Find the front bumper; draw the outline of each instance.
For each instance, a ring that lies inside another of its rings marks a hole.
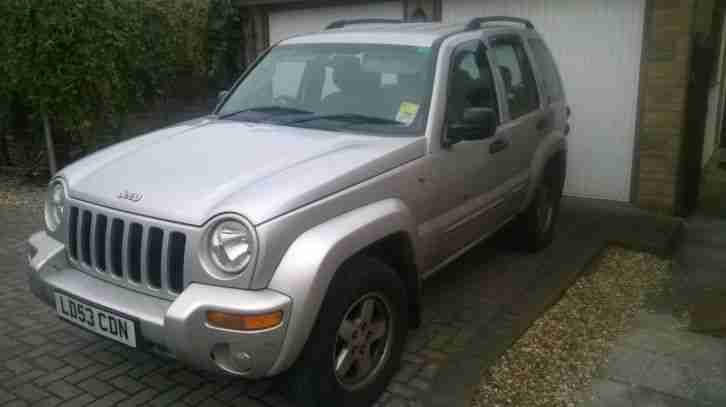
[[[66,258],[64,245],[41,231],[29,238],[29,279],[32,292],[45,303],[55,308],[54,291],[60,291],[128,316],[138,321],[141,346],[149,350],[179,359],[198,368],[253,378],[267,377],[278,358],[288,325],[292,302],[290,298],[274,290],[242,290],[192,283],[173,301],[158,298],[117,286],[72,268]],[[261,331],[249,332],[232,331],[209,326],[206,322],[207,310],[212,310],[238,314],[259,314],[281,310],[283,314],[283,322],[276,327]]]

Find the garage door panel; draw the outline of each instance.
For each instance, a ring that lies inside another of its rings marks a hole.
[[[443,0],[443,18],[445,22],[466,21],[474,16],[499,15],[520,16],[531,20],[551,48],[562,73],[569,103],[573,111],[570,156],[566,193],[570,195],[610,199],[624,201],[629,199],[636,124],[639,75],[642,46],[645,0],[488,0]]]
[[[337,20],[356,18],[386,18],[401,19],[403,15],[403,7],[401,1],[390,1],[380,3],[332,6],[294,10],[283,10],[270,13],[269,18],[270,44],[272,44],[295,35],[319,32],[330,23]]]

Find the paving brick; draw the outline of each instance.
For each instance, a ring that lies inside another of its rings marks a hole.
[[[65,366],[61,368],[56,370],[55,370],[48,374],[38,377],[35,381],[36,384],[43,386],[61,379],[65,378],[68,382],[67,378],[75,372],[74,368],[70,366]]]
[[[129,377],[140,379],[145,376],[154,372],[160,368],[161,364],[159,361],[152,359],[147,361],[143,364],[131,370],[126,373]]]
[[[83,393],[79,388],[62,380],[49,384],[46,388],[47,390],[63,399],[70,399]]]
[[[134,407],[142,404],[154,398],[158,394],[155,390],[151,389],[147,389],[136,394],[132,397],[123,401],[118,404],[118,407]]]
[[[248,392],[252,397],[259,398],[263,397],[267,393],[269,392],[274,383],[273,381],[268,379],[269,380],[262,380],[251,382],[249,384]]]
[[[91,394],[96,397],[100,397],[111,392],[115,389],[108,384],[105,383],[94,378],[91,378],[77,384],[78,387]]]
[[[171,379],[178,383],[183,384],[189,386],[197,386],[202,384],[205,380],[201,377],[187,370],[182,370],[177,372],[171,376]]]
[[[21,341],[30,345],[37,346],[41,345],[47,342],[46,338],[40,335],[28,335],[21,338],[20,339]]]
[[[45,391],[41,388],[35,385],[31,384],[25,384],[21,386],[13,390],[13,391],[17,397],[31,402],[36,402],[42,399],[49,397],[50,395]]]
[[[131,378],[124,376],[119,376],[110,382],[114,386],[124,391],[129,394],[134,394],[146,388],[142,384]]]
[[[247,388],[243,383],[238,386],[234,385],[228,386],[223,390],[215,395],[214,397],[219,400],[226,401],[231,401],[237,398],[241,395],[246,392]]]
[[[25,401],[20,399],[16,399],[16,400],[11,401],[4,405],[3,407],[24,407],[29,406],[28,402]]]
[[[34,360],[34,362],[38,366],[47,370],[51,371],[65,367],[66,363],[60,360],[50,356],[45,355]]]
[[[440,351],[436,350],[428,349],[424,349],[426,350],[422,350],[419,354],[430,360],[437,361],[442,361],[446,360],[448,356],[444,353]]]
[[[427,381],[420,378],[415,378],[408,382],[409,386],[418,390],[419,391],[424,392],[428,391],[431,387],[431,383]]]
[[[419,375],[424,378],[427,379],[433,379],[436,375],[440,369],[440,365],[437,363],[429,363],[420,371]]]
[[[82,394],[75,398],[66,401],[58,405],[58,407],[81,407],[85,406],[89,404],[95,400],[95,398],[89,394]]]
[[[57,397],[49,397],[34,403],[33,404],[34,407],[55,407],[64,402],[63,401],[63,400]]]
[[[277,404],[267,403],[264,404],[261,402],[246,396],[241,396],[229,402],[228,405],[234,407],[268,407],[266,406],[284,407]]]
[[[191,390],[180,387],[175,388],[160,394],[152,400],[149,404],[155,407],[163,407],[167,406],[174,405],[176,401],[183,397],[186,394]]]
[[[278,407],[295,407],[296,404],[293,403],[287,399],[279,393],[273,392],[269,392],[271,393],[266,394],[263,400],[266,405],[270,405]],[[251,404],[251,406],[257,406],[257,404]],[[243,406],[249,405],[249,402]]]
[[[393,380],[405,383],[409,381],[420,369],[420,366],[414,364],[404,363],[399,370],[394,376]]]
[[[0,404],[5,403],[18,397],[15,396],[15,395],[1,388],[0,389]]]
[[[7,362],[6,365],[7,368],[13,370],[20,370],[25,369],[23,365],[19,364],[17,360],[13,361],[15,359],[20,355],[25,356],[30,348],[29,346],[25,345],[18,345],[5,350],[3,353],[0,353],[0,361]]]
[[[55,355],[57,354],[56,350],[61,346],[55,343],[46,343],[46,344],[36,347],[32,350],[24,355],[24,357],[29,358],[34,358],[44,354],[51,353]]]
[[[97,376],[100,380],[106,380],[110,378],[104,376],[107,376],[109,371],[106,366],[98,365],[92,365],[94,366],[89,366],[72,374],[65,378],[66,381],[70,383],[77,383],[86,379],[93,376]]]
[[[95,352],[89,353],[89,357],[95,361],[108,365],[113,366],[118,364],[124,361],[123,357],[117,354],[105,350],[101,350]]]
[[[429,344],[430,347],[437,350],[444,350],[454,337],[450,334],[440,333],[433,338]]]
[[[184,399],[184,401],[190,404],[194,405],[200,402],[205,399],[210,397],[214,394],[219,390],[219,386],[215,384],[205,384],[205,385],[187,395]]]
[[[64,361],[73,366],[80,369],[87,367],[93,364],[92,360],[82,355],[78,354],[74,354],[66,357]]]
[[[387,388],[392,394],[400,396],[409,399],[413,398],[416,394],[415,390],[405,385],[401,384],[397,382],[392,382]]]
[[[217,400],[213,398],[211,398],[203,401],[197,406],[200,407],[227,407],[227,403],[222,401]]]
[[[43,376],[46,372],[42,370],[35,369],[35,370],[28,371],[22,374],[14,376],[8,380],[5,381],[4,385],[9,388],[13,388],[29,382],[33,381],[39,377]]]
[[[33,369],[33,366],[28,363],[22,359],[13,359],[5,363],[5,368],[10,370],[17,374],[20,373],[26,372]]]
[[[110,407],[114,405],[122,400],[129,398],[128,395],[120,391],[114,391],[92,402],[88,407]]]
[[[159,374],[152,374],[141,379],[144,385],[155,388],[157,390],[162,391],[174,386],[175,386],[175,382],[174,382],[163,376]]]
[[[425,359],[417,355],[410,353],[404,353],[402,357],[403,361],[415,364],[421,364],[425,362]]]
[[[393,397],[385,403],[385,407],[408,407],[408,401],[404,399],[397,397]]]

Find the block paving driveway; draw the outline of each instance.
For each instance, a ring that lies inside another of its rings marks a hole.
[[[599,204],[587,201],[564,200],[557,241],[550,249],[533,256],[494,249],[488,243],[476,248],[425,283],[423,296],[425,309],[423,326],[410,333],[402,367],[378,406],[468,405],[473,389],[479,382],[482,368],[493,362],[574,279],[582,268],[615,236],[628,236],[646,241],[661,241],[665,230],[638,225],[639,215],[627,209],[621,213],[604,215]],[[0,406],[185,406],[295,406],[279,394],[277,380],[250,382],[194,370],[174,361],[128,349],[60,321],[51,310],[34,298],[28,290],[22,242],[33,232],[40,229],[41,219],[37,209],[0,207]]]

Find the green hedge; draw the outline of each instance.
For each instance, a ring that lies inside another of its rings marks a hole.
[[[120,119],[130,110],[138,109],[168,92],[180,75],[205,77],[207,60],[206,48],[208,0],[1,0],[0,6],[0,120],[16,114],[28,114],[35,118],[45,111],[51,122],[55,137],[63,142],[72,139],[91,146],[105,143],[101,129],[117,126]],[[19,106],[23,108],[24,112],[10,111]]]

